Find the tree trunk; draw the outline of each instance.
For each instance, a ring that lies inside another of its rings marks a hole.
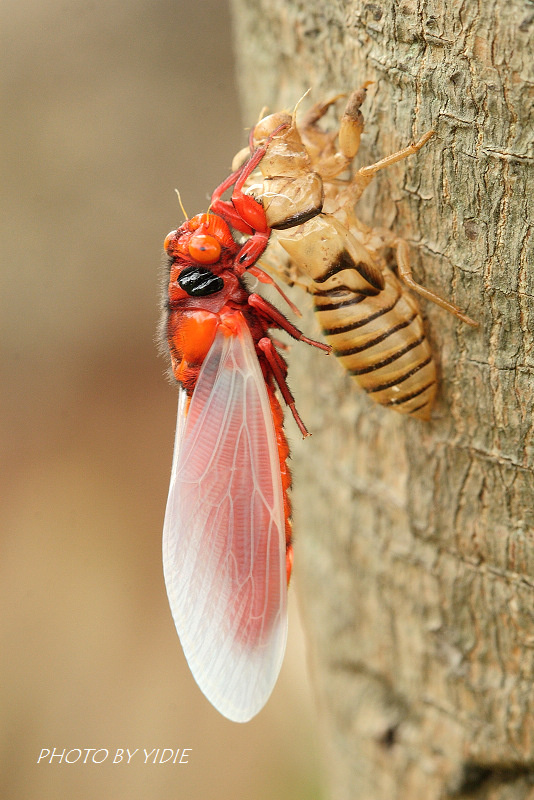
[[[331,796],[337,800],[430,800],[449,797],[518,800],[534,796],[534,530],[533,325],[534,263],[531,232],[533,181],[534,8],[531,2],[491,0],[487,3],[341,0],[233,0],[238,70],[246,123],[253,124],[263,103],[272,109],[291,108],[310,86],[313,102],[373,81],[362,109],[366,123],[357,165],[375,162],[434,127],[436,135],[417,155],[381,173],[363,197],[357,212],[366,223],[391,228],[410,243],[415,278],[477,319],[481,327],[472,330],[436,306],[422,302],[427,329],[440,369],[440,391],[430,424],[407,418],[373,404],[337,364],[303,346],[294,346],[289,373],[301,415],[314,435],[303,443],[293,436],[294,516],[297,585],[308,638],[311,667],[328,743]],[[301,324],[306,333],[316,333],[310,311]],[[302,309],[311,304],[297,289],[292,297]]]

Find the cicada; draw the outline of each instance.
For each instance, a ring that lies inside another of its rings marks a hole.
[[[244,165],[235,171],[213,192],[209,211],[189,219],[164,239],[169,268],[164,308],[163,333],[170,356],[172,374],[179,385],[179,403],[170,487],[164,523],[163,554],[165,581],[174,621],[191,671],[204,694],[223,715],[239,723],[249,720],[264,706],[274,686],[284,657],[287,627],[287,590],[293,559],[290,517],[288,447],[283,428],[283,414],[275,389],[290,408],[302,435],[308,435],[286,381],[287,367],[268,331],[281,328],[294,338],[329,352],[330,346],[309,339],[266,299],[248,289],[243,278],[248,273],[267,283],[274,282],[256,264],[267,244],[271,233],[262,205],[243,191],[244,184],[261,161],[272,138],[271,134]],[[230,201],[222,198],[232,188]]]
[[[267,143],[265,155],[259,163],[259,176],[251,176],[247,190],[262,201],[268,225],[276,232],[276,240],[289,256],[291,269],[312,295],[318,320],[327,341],[342,364],[374,401],[399,412],[428,420],[436,392],[436,367],[414,292],[439,305],[469,325],[478,325],[460,309],[414,281],[410,267],[407,243],[390,231],[365,225],[355,214],[355,205],[377,172],[419,151],[435,132],[429,131],[413,144],[377,162],[352,172],[352,162],[358,151],[364,122],[361,108],[366,92],[365,86],[350,95],[338,131],[323,130],[318,123],[339,96],[313,106],[297,126],[296,113],[280,112],[262,118],[252,131],[249,144],[253,148]],[[274,138],[271,133],[281,125],[283,129]],[[391,253],[396,263],[391,265]]]

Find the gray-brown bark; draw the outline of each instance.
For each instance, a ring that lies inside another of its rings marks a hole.
[[[481,321],[474,332],[437,307],[421,303],[441,373],[441,392],[430,423],[418,422],[374,406],[336,364],[301,346],[291,360],[290,375],[301,413],[314,437],[293,447],[297,582],[309,643],[311,665],[327,733],[332,798],[433,800],[450,796],[521,800],[534,794],[534,600],[533,255],[531,230],[533,183],[534,8],[531,2],[494,0],[488,3],[430,2],[379,3],[265,0],[254,4],[233,0],[238,66],[246,121],[255,121],[261,105],[292,107],[309,86],[314,101],[373,80],[363,111],[367,123],[357,164],[372,163],[433,127],[438,133],[418,155],[382,173],[365,195],[358,211],[365,222],[392,227],[411,243],[415,278]],[[302,323],[307,333],[315,326],[310,313]],[[299,293],[292,295],[302,308],[308,301]]]

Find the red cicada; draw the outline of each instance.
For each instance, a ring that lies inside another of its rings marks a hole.
[[[264,282],[273,282],[256,264],[271,236],[261,204],[244,192],[243,186],[266,152],[268,141],[254,152],[248,162],[225,180],[213,193],[209,213],[196,215],[166,237],[165,248],[170,264],[164,326],[174,376],[181,387],[171,479],[164,526],[163,553],[165,580],[173,617],[191,672],[205,695],[222,714],[234,721],[246,722],[264,706],[275,684],[284,655],[287,626],[287,588],[292,562],[289,490],[291,479],[287,465],[288,447],[283,430],[283,412],[274,391],[278,388],[304,436],[308,433],[295,408],[294,399],[286,383],[287,366],[269,335],[269,328],[283,329],[294,338],[328,351],[330,347],[308,339],[265,299],[247,289],[242,277],[248,272]],[[230,201],[222,195],[233,187]]]

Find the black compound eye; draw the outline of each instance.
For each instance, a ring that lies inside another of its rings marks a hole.
[[[195,267],[188,267],[182,271],[178,278],[178,284],[189,296],[207,296],[218,292],[225,286],[222,277],[214,275],[209,269],[193,266]]]

